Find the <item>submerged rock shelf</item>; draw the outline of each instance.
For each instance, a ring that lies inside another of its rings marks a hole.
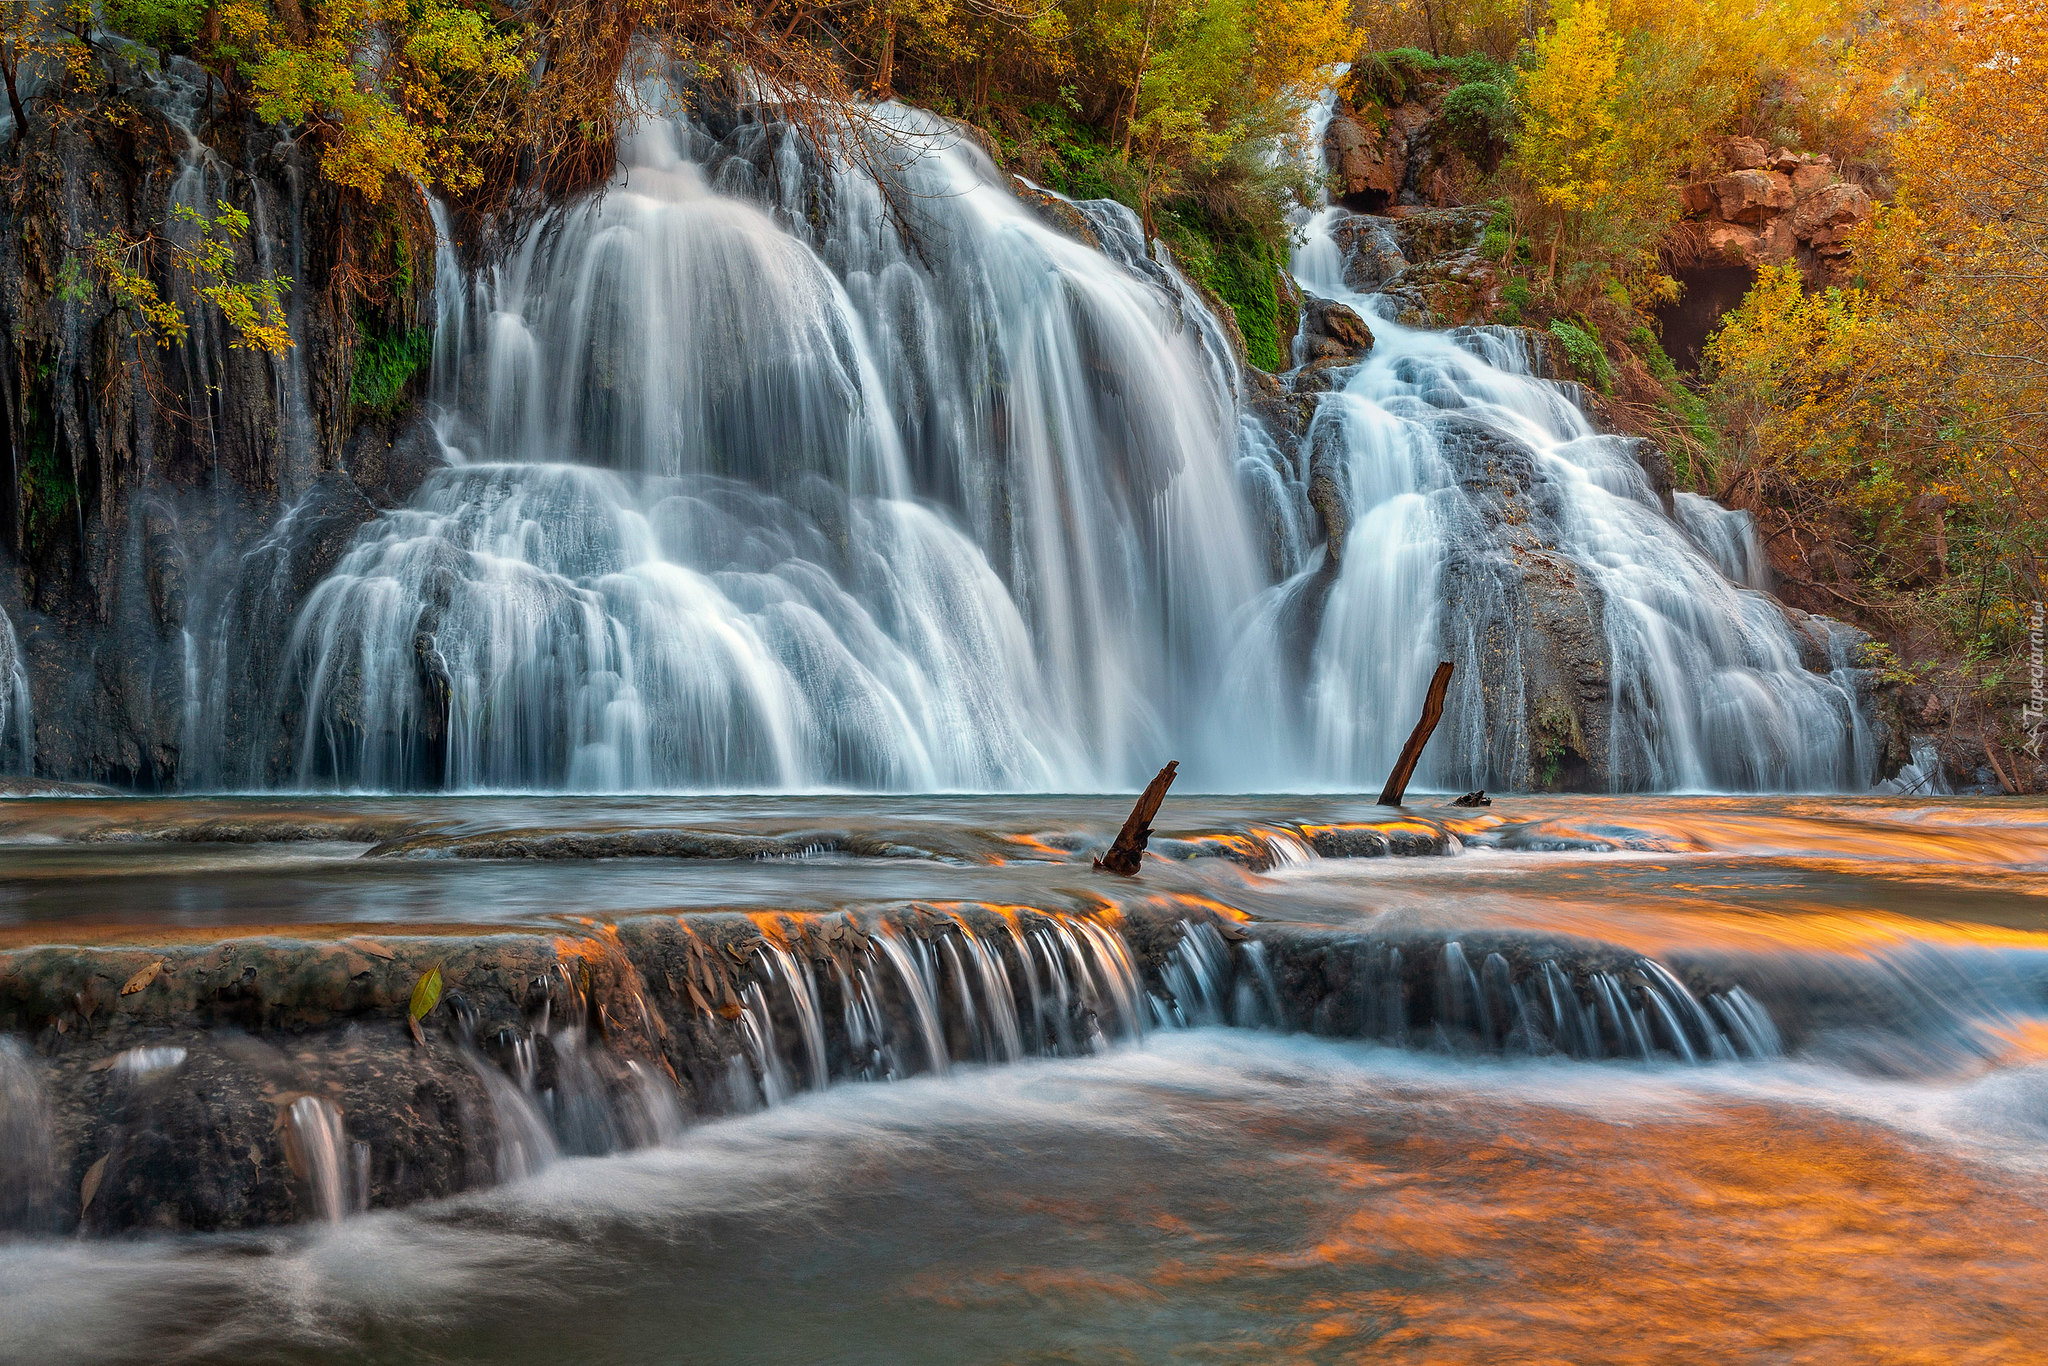
[[[1681,1067],[1795,1056],[1886,1076],[1968,1074],[2010,1051],[2016,1025],[2048,1009],[2048,963],[2028,896],[1964,929],[1940,923],[1939,880],[2048,865],[2048,825],[2024,808],[1772,799],[1517,800],[1486,810],[1372,810],[1347,799],[1192,799],[1177,804],[1135,881],[1090,873],[1120,799],[912,798],[879,803],[826,797],[588,804],[529,798],[411,804],[403,799],[27,802],[0,814],[9,852],[0,946],[0,1232],[227,1230],[326,1220],[514,1181],[558,1159],[664,1143],[693,1122],[781,1103],[810,1090],[1136,1046],[1150,1031],[1206,1025],[1297,1031],[1429,1052]],[[1910,913],[1816,913],[1806,888],[1838,895],[1845,859],[1862,859],[1873,899],[1896,877]],[[412,1035],[414,992],[437,971],[442,989]]]
[[[1423,1049],[1696,1063],[1776,1056],[1799,1037],[1721,968],[1674,968],[1625,948],[1543,933],[1364,932],[1309,925],[1250,923],[1202,897],[1162,893],[1088,917],[1018,906],[910,904],[875,913],[652,915],[535,932],[261,935],[194,944],[22,948],[0,954],[0,1033],[24,1041],[5,1055],[7,1122],[40,1135],[0,1164],[0,1190],[15,1227],[101,1234],[147,1229],[223,1230],[320,1219],[447,1196],[527,1175],[559,1155],[594,1155],[658,1143],[694,1120],[759,1108],[823,1086],[1096,1051],[1156,1029],[1222,1024],[1299,1030]],[[446,987],[416,1044],[407,1022],[416,983],[436,969]],[[1843,983],[1837,1011],[1884,1010],[1864,985]]]

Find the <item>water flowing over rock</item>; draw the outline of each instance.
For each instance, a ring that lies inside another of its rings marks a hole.
[[[1847,660],[1815,664],[1762,587],[1753,545],[1718,509],[1651,484],[1628,443],[1602,435],[1523,333],[1415,328],[1480,312],[1495,282],[1473,251],[1485,211],[1442,208],[1388,220],[1327,210],[1311,222],[1294,269],[1309,292],[1295,371],[1279,380],[1242,369],[1225,327],[1126,208],[1022,192],[947,122],[890,104],[828,156],[762,108],[705,102],[693,120],[649,118],[626,134],[613,184],[514,227],[480,265],[441,218],[427,417],[339,432],[319,366],[287,359],[264,388],[286,461],[264,477],[281,512],[263,534],[171,486],[134,493],[130,578],[102,635],[140,645],[110,655],[79,625],[37,637],[45,772],[201,788],[1088,790],[1136,785],[1171,753],[1195,789],[1376,786],[1439,654],[1461,664],[1450,712],[1417,781],[1447,787],[1863,789],[1879,775]],[[184,142],[166,202],[248,190],[196,135],[172,81],[160,103]],[[183,359],[196,392],[231,392],[205,342]],[[257,232],[263,252],[306,249],[296,226]],[[258,227],[286,210],[254,182]]]
[[[1296,755],[1297,777],[1338,784],[1387,771],[1439,657],[1459,665],[1445,720],[1419,776],[1435,788],[1863,789],[1876,777],[1877,752],[1861,715],[1858,671],[1810,666],[1783,609],[1762,591],[1754,535],[1736,515],[1688,496],[1675,523],[1628,439],[1600,434],[1581,408],[1576,387],[1541,378],[1545,359],[1523,333],[1491,326],[1432,333],[1404,325],[1406,268],[1389,263],[1429,249],[1429,242],[1331,206],[1307,218],[1293,267],[1304,288],[1371,319],[1375,346],[1338,386],[1320,396],[1304,442],[1312,464],[1308,500],[1324,522],[1326,558],[1269,594],[1249,641],[1252,658],[1291,654],[1305,661],[1298,709],[1279,699],[1255,715],[1286,718],[1258,749]]]
[[[0,610],[0,773],[19,771],[32,772],[35,733],[31,694],[16,635],[6,613]]]
[[[626,143],[616,184],[533,225],[508,262],[445,296],[437,370],[453,467],[431,475],[409,505],[375,520],[297,614],[259,715],[283,733],[254,736],[226,781],[589,787],[841,785],[894,788],[1097,786],[1125,781],[1171,737],[1195,737],[1234,614],[1258,591],[1260,557],[1236,491],[1234,367],[1218,327],[1171,270],[1147,258],[1131,214],[1085,205],[1103,252],[1052,231],[1008,193],[991,166],[934,119],[890,108],[872,155],[907,161],[884,180],[816,165],[792,131],[742,122],[720,139],[689,123],[647,123]]]

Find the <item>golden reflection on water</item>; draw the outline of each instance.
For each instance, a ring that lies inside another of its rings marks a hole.
[[[903,1289],[910,1302],[974,1313],[1107,1299],[1127,1302],[1137,1323],[1155,1301],[1218,1301],[1227,1335],[1181,1345],[1175,1360],[1476,1363],[1812,1362],[1985,1363],[2048,1361],[2048,1273],[2039,1254],[2046,1212],[2033,1181],[1925,1151],[1862,1122],[1744,1102],[1622,1121],[1573,1110],[1428,1095],[1397,1096],[1363,1114],[1232,1112],[1230,1156],[1187,1185],[1008,1196],[1012,1210],[1056,1218],[1067,1231],[1108,1241],[1136,1223],[1154,1231],[1158,1253],[1147,1266],[1022,1265],[922,1273]],[[1217,1231],[1224,1208],[1265,1221],[1247,1237]],[[1246,1336],[1247,1313],[1271,1330]]]

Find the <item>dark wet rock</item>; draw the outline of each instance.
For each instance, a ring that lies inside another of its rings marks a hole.
[[[341,252],[362,250],[358,210],[319,172],[315,145],[227,109],[216,95],[187,132],[161,112],[178,104],[178,82],[205,83],[181,58],[167,74],[131,69],[116,90],[39,96],[29,135],[0,148],[0,331],[13,447],[45,447],[76,491],[67,504],[8,524],[0,560],[0,607],[20,626],[36,717],[39,772],[152,790],[174,783],[184,771],[182,680],[194,649],[205,649],[222,586],[283,510],[340,468],[354,417],[349,383],[359,328],[348,289],[335,286]],[[279,263],[294,278],[286,307],[295,346],[283,357],[232,344],[229,331],[175,280],[168,293],[199,325],[181,347],[141,346],[105,290],[75,295],[61,286],[66,252],[94,233],[138,241],[164,229],[174,194],[227,202],[250,215],[252,230],[235,244],[235,273],[246,280]],[[423,198],[389,195],[377,211],[380,234],[398,222],[416,263],[388,302],[396,314],[417,318],[432,289],[432,239]]]
[[[100,784],[70,782],[53,779],[11,776],[0,776],[0,797],[110,797],[123,795],[118,789]]]
[[[1332,228],[1332,239],[1343,254],[1345,266],[1345,283],[1354,290],[1365,293],[1375,292],[1396,280],[1409,264],[1391,227],[1392,220],[1377,216],[1360,215],[1339,220]]]
[[[1411,820],[1380,822],[1360,822],[1303,827],[1309,843],[1319,856],[1326,858],[1365,858],[1431,856],[1449,853],[1451,836],[1446,830],[1428,823]]]
[[[1661,446],[1645,438],[1629,438],[1629,451],[1646,477],[1664,515],[1676,519],[1676,510],[1674,500],[1676,478],[1668,455]]]
[[[1333,420],[1327,420],[1310,429],[1310,467],[1307,494],[1308,502],[1319,517],[1329,562],[1333,566],[1341,563],[1350,524],[1350,510],[1344,489],[1343,470],[1346,457],[1345,440],[1340,424]]]
[[[385,423],[364,424],[352,436],[345,458],[346,467],[356,487],[378,508],[396,507],[408,501],[431,474],[449,465],[448,455],[427,419],[423,415],[395,427]]]
[[[143,513],[144,567],[151,607],[159,629],[164,632],[174,631],[184,624],[187,598],[188,569],[186,555],[177,534],[175,519],[162,505],[152,505]]]
[[[618,830],[591,829],[578,831],[414,836],[382,844],[369,851],[369,857],[564,860],[609,858],[741,859],[802,857],[829,854],[889,858],[933,858],[937,855],[885,838],[871,838],[840,831],[812,831],[773,835],[727,834],[711,831],[670,829]]]

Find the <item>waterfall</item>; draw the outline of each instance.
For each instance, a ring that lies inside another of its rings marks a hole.
[[[56,1189],[56,1173],[51,1144],[52,1124],[35,1060],[11,1037],[0,1037],[0,1234],[40,1230],[49,1220]]]
[[[1217,318],[1129,210],[1108,202],[1027,204],[981,152],[942,119],[887,104],[829,154],[755,116],[644,119],[623,136],[613,183],[532,221],[497,260],[465,272],[441,215],[431,409],[447,462],[403,505],[372,518],[261,653],[258,705],[229,704],[227,635],[215,634],[198,748],[239,757],[209,782],[361,788],[1087,790],[1136,785],[1171,753],[1194,788],[1368,788],[1383,779],[1440,655],[1461,665],[1423,786],[1860,790],[1876,754],[1855,706],[1860,671],[1813,672],[1764,579],[1753,525],[1691,494],[1663,508],[1624,440],[1598,434],[1567,387],[1540,377],[1522,337],[1505,329],[1415,330],[1345,283],[1347,259],[1386,231],[1331,207],[1307,220],[1293,268],[1308,289],[1371,316],[1379,345],[1290,433],[1258,418]],[[1329,480],[1349,510],[1348,535],[1318,545],[1310,477]],[[297,532],[282,525],[248,571],[256,582]]]
[[[869,158],[896,158],[883,177],[815,164],[792,131],[743,123],[720,142],[690,123],[649,120],[624,141],[614,184],[533,224],[507,261],[446,291],[435,371],[444,436],[458,462],[363,535],[298,613],[276,689],[296,779],[387,787],[439,780],[455,786],[626,787],[1100,788],[1149,773],[1164,745],[1197,741],[1234,616],[1264,584],[1237,488],[1235,373],[1218,327],[1174,271],[1146,257],[1133,215],[1113,205],[1086,206],[1101,251],[1052,231],[1012,196],[987,160],[931,117],[884,106]]]
[[[12,623],[4,611],[0,611],[0,773],[18,769],[27,775],[34,772],[34,723],[31,696],[25,664]]]
[[[305,1095],[295,1098],[284,1112],[284,1135],[291,1166],[305,1184],[313,1214],[322,1222],[338,1222],[360,1204],[352,1201],[356,1183],[351,1171],[353,1150],[347,1138],[341,1114],[332,1102],[320,1097]]]
[[[1330,471],[1350,522],[1334,577],[1321,559],[1274,593],[1276,603],[1300,596],[1319,579],[1328,587],[1309,658],[1299,754],[1309,776],[1337,786],[1389,770],[1438,657],[1459,664],[1438,745],[1425,754],[1419,780],[1442,789],[1518,785],[1569,755],[1591,762],[1583,778],[1612,789],[1863,790],[1874,778],[1875,756],[1857,708],[1857,670],[1808,668],[1800,637],[1763,584],[1762,552],[1748,517],[1683,493],[1668,516],[1627,439],[1598,433],[1568,386],[1539,377],[1526,341],[1507,328],[1420,329],[1397,322],[1394,302],[1367,285],[1404,260],[1387,222],[1327,206],[1305,219],[1292,268],[1308,294],[1346,305],[1370,321],[1376,345],[1318,404],[1304,459]],[[1278,614],[1269,610],[1248,648],[1271,654]],[[1587,718],[1582,698],[1604,690],[1607,705]]]

